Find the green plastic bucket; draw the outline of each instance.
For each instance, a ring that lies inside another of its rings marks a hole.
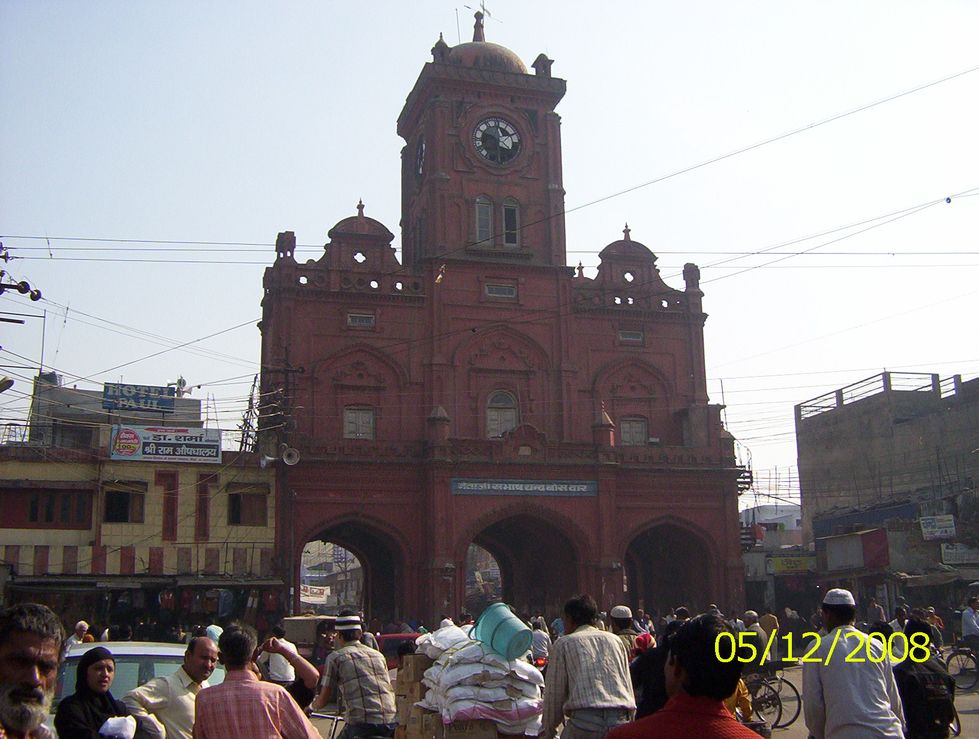
[[[480,614],[471,631],[471,638],[480,641],[493,652],[509,660],[517,659],[529,650],[532,642],[532,630],[513,613],[507,604],[501,602],[492,604]]]

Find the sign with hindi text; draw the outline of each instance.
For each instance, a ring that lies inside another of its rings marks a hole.
[[[137,426],[130,425],[113,425],[110,444],[110,459],[115,460],[170,462],[221,463],[221,433],[219,429]]]
[[[591,480],[532,480],[452,478],[451,483],[452,495],[522,496],[565,497],[595,497],[598,492],[598,482]]]

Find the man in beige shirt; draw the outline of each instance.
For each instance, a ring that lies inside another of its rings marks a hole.
[[[596,628],[592,625],[598,618],[597,604],[588,594],[570,599],[564,606],[565,636],[556,641],[551,651],[544,694],[542,739],[552,739],[563,720],[562,739],[602,739],[610,729],[632,720],[636,706],[629,670],[627,650],[622,640],[616,635]]]
[[[122,700],[143,729],[155,739],[191,739],[195,718],[195,704],[197,693],[208,686],[207,679],[212,673],[218,660],[218,648],[209,637],[195,637],[189,642],[182,666],[169,676],[155,678],[124,695]]]

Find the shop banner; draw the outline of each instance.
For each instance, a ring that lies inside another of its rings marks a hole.
[[[947,543],[940,544],[942,562],[949,565],[970,564],[979,564],[979,549],[956,543],[951,544]]]
[[[452,495],[524,496],[567,497],[597,497],[598,487],[597,481],[540,480],[478,479],[452,478],[451,483]]]
[[[300,584],[300,601],[312,604],[321,604],[325,605],[327,602],[327,598],[330,594],[330,588],[327,586],[315,586]]]
[[[956,535],[954,515],[946,514],[947,515],[923,516],[919,518],[923,539],[927,541],[947,539],[954,539]]]
[[[109,410],[128,410],[151,411],[165,413],[170,413],[174,412],[176,388],[171,386],[167,387],[112,383],[105,383],[103,389],[102,408]]]
[[[110,446],[110,460],[206,463],[220,463],[222,454],[221,445],[221,433],[219,429],[135,426],[131,425],[113,425]]]
[[[769,560],[769,568],[770,573],[775,575],[803,573],[816,570],[816,559],[815,555],[804,555],[800,556],[772,556]]]

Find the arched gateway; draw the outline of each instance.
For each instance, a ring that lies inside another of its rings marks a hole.
[[[580,550],[585,543],[580,532],[569,532],[570,524],[562,521],[565,530],[543,511],[532,512],[520,507],[502,514],[498,513],[485,517],[468,529],[473,532],[471,542],[490,554],[498,567],[500,575],[500,598],[523,615],[558,614],[566,600],[581,589]],[[466,606],[478,611],[488,603],[489,599],[470,598]],[[461,547],[468,549],[469,543],[465,535]],[[466,571],[467,587],[472,573]]]
[[[715,599],[729,608],[744,605],[737,508],[739,470],[732,441],[707,393],[703,328],[706,317],[697,266],[685,264],[681,286],[663,281],[652,250],[632,238],[628,227],[609,245],[594,244],[598,269],[568,266],[559,105],[566,87],[542,53],[529,68],[517,54],[486,40],[480,16],[471,42],[452,46],[437,40],[397,120],[397,134],[403,139],[400,255],[390,229],[365,214],[365,205],[334,225],[320,258],[296,261],[296,233],[284,230],[276,240],[274,264],[264,274],[261,329],[263,414],[259,426],[264,449],[296,448],[302,461],[277,472],[278,573],[293,589],[303,542],[326,538],[355,553],[367,572],[366,608],[380,617],[415,616],[428,621],[463,610],[477,580],[467,584],[466,555],[472,543],[489,553],[481,585],[496,578],[503,597],[521,610],[555,613],[574,592],[591,592],[605,609],[627,597],[659,607]],[[348,105],[351,126],[361,110]]]

